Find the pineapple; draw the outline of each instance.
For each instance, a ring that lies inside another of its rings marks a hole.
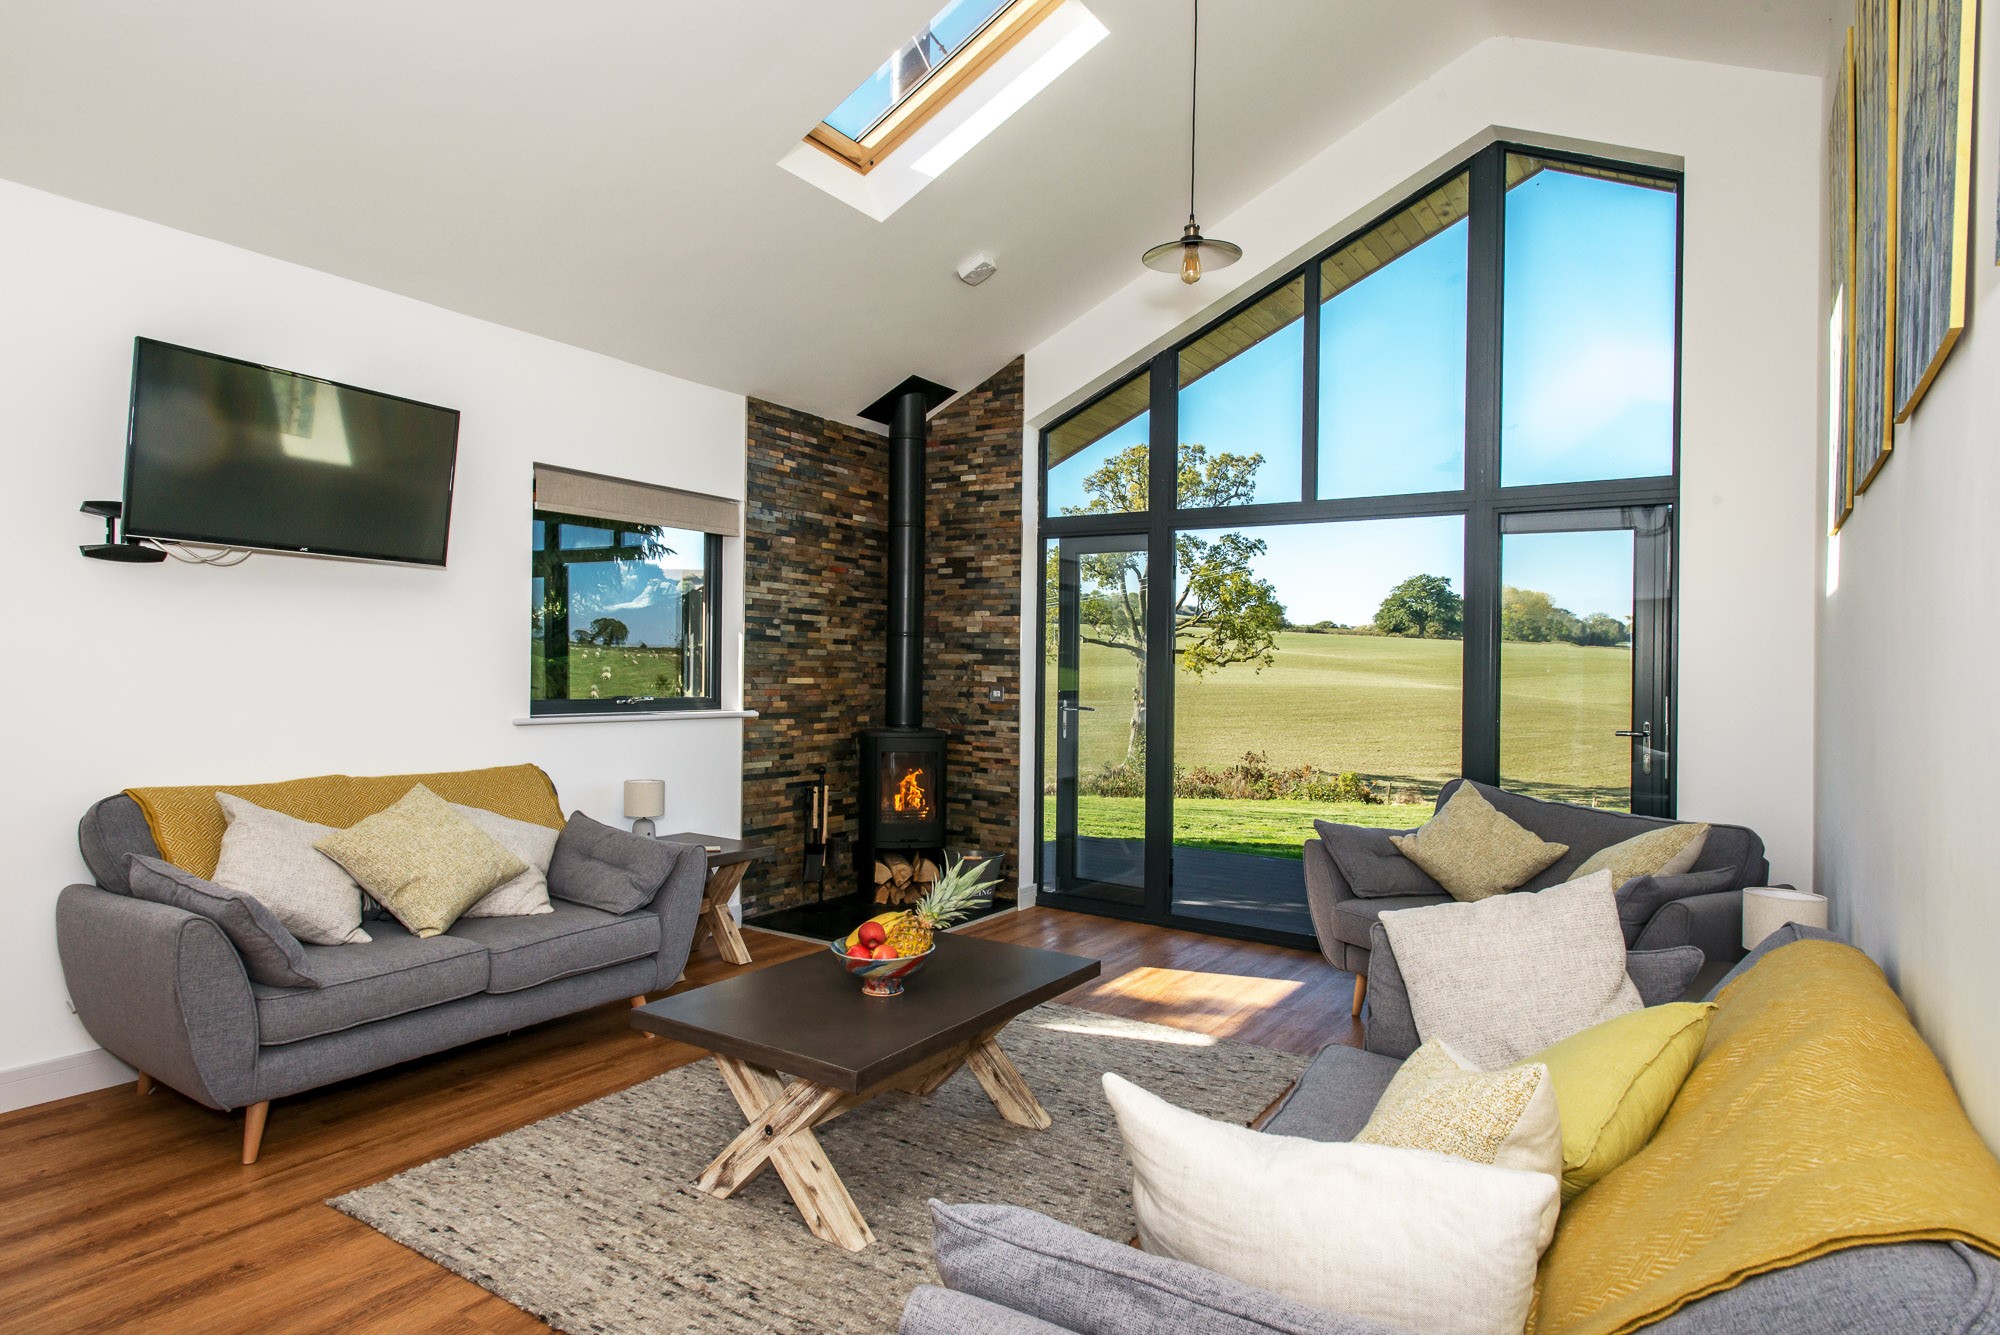
[[[985,865],[984,861],[968,865],[964,858],[949,860],[929,891],[913,908],[886,922],[888,944],[904,957],[924,954],[933,947],[935,932],[962,920],[990,899],[979,874]]]

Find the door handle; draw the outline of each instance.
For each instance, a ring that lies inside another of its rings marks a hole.
[[[1622,738],[1642,739],[1644,744],[1641,749],[1641,773],[1650,775],[1652,768],[1653,749],[1651,744],[1652,726],[1649,719],[1637,730],[1616,730],[1615,735]]]

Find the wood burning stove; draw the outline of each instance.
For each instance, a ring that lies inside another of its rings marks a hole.
[[[876,867],[880,855],[899,853],[942,856],[945,840],[947,733],[922,726],[922,652],[924,540],[924,458],[927,414],[951,395],[946,387],[912,376],[861,414],[889,426],[887,652],[884,727],[860,734],[860,829],[856,844],[856,871],[862,891],[871,893],[877,884]]]

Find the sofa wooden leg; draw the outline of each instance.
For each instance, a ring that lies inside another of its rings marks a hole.
[[[247,1165],[255,1164],[258,1160],[271,1102],[267,1100],[246,1106],[242,1153],[242,1164]]]
[[[1366,974],[1356,973],[1352,1002],[1351,1016],[1358,1019],[1361,1015],[1367,987],[1367,978]]]
[[[143,1072],[139,1072],[136,1077],[135,1088],[137,1095],[142,1097],[151,1094],[156,1084],[151,1076]]]
[[[636,1009],[647,1004],[648,998],[644,995],[637,995],[630,998],[630,1004],[632,1008]],[[649,1031],[641,1031],[644,1037],[648,1039],[656,1039],[658,1035]]]

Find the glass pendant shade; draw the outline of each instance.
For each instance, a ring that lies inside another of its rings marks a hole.
[[[1242,248],[1232,243],[1203,237],[1195,223],[1191,219],[1184,229],[1182,238],[1155,246],[1144,252],[1141,260],[1147,267],[1161,272],[1178,273],[1184,283],[1196,283],[1204,272],[1225,267],[1242,258]]]

